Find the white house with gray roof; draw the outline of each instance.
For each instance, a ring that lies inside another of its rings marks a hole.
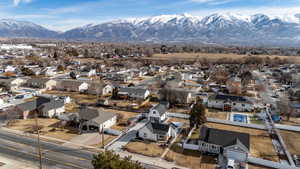
[[[120,87],[118,91],[118,95],[123,96],[125,96],[136,99],[145,99],[150,95],[150,91],[146,89],[133,87]]]
[[[137,134],[138,137],[146,140],[157,141],[166,141],[170,139],[171,137],[175,137],[177,133],[176,132],[175,126],[171,124],[155,123],[149,121],[146,125],[139,130]]]
[[[253,111],[254,105],[250,100],[245,97],[241,96],[227,95],[216,94],[209,97],[207,102],[207,106],[210,108],[220,109],[224,111],[238,111],[242,112],[249,111]]]
[[[160,103],[156,105],[151,108],[147,114],[146,112],[146,115],[149,121],[154,122],[161,123],[166,120],[167,116],[166,117],[167,107],[165,104]]]
[[[107,112],[100,109],[90,108],[82,108],[79,112],[79,119],[80,125],[79,127],[81,132],[87,131],[85,132],[96,131],[102,131],[102,129],[107,128],[109,128],[115,124],[117,120],[117,114],[112,112]]]

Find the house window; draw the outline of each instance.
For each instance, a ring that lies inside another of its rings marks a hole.
[[[147,133],[144,133],[143,136],[145,138],[147,138]]]
[[[245,107],[245,104],[242,104],[242,107]]]

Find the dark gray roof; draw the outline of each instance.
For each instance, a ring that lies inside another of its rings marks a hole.
[[[45,78],[29,78],[26,82],[25,84],[30,84],[35,83],[40,84],[44,84],[50,80],[51,79]]]
[[[147,128],[153,133],[163,135],[167,135],[165,134],[169,131],[170,125],[168,124],[156,123],[148,122],[146,125]]]
[[[85,81],[73,80],[60,80],[58,81],[61,86],[66,87],[78,87],[83,83],[85,83]]]
[[[242,96],[227,95],[215,94],[217,95],[213,95],[209,97],[210,100],[214,100],[227,101],[238,102],[251,103],[247,98]]]
[[[51,98],[51,100],[49,102],[45,103],[41,106],[43,112],[47,112],[47,111],[60,108],[64,106],[64,101],[63,99],[55,98]]]
[[[30,100],[32,101],[25,102],[17,105],[16,107],[23,112],[26,111],[32,111],[36,109],[37,108],[36,104],[36,100]]]
[[[64,100],[58,98],[42,96],[37,96],[37,98],[17,105],[17,108],[21,110],[22,111],[32,111],[38,108],[43,111],[47,111],[64,106]]]
[[[223,130],[212,128],[208,128],[205,126],[204,125],[201,129],[200,134],[200,140],[213,144],[219,145],[223,147],[229,146],[232,145],[239,143],[243,145],[249,150],[250,146],[250,135],[247,133],[243,133],[225,130]]]
[[[99,125],[111,119],[115,116],[116,116],[116,113],[111,112],[107,112],[100,109],[90,108],[84,108],[79,111],[79,118],[83,120],[90,121],[92,121],[98,124]]]
[[[166,113],[167,109],[166,105],[160,103],[151,108],[157,110],[160,115],[164,115],[162,114]]]
[[[143,98],[147,90],[147,89],[132,87],[121,87],[118,92],[124,93],[128,93],[129,96],[134,97]]]

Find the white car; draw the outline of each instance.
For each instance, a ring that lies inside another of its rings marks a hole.
[[[227,164],[226,168],[229,169],[235,169],[235,161],[233,159],[229,159],[227,160]]]

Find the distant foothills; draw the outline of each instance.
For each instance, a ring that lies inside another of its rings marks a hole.
[[[188,43],[232,45],[251,46],[269,46],[294,47],[300,45],[300,14],[281,17],[273,17],[262,14],[257,14],[249,16],[245,16],[234,14],[216,14],[218,13],[202,17],[184,14],[180,15],[162,15],[153,17],[134,19],[116,20],[99,24],[90,24],[82,27],[78,27],[64,32],[57,32],[31,22],[6,19],[0,19],[0,37],[7,38],[30,38],[47,39],[70,40],[109,42],[122,42],[135,43],[139,42],[150,43]]]

